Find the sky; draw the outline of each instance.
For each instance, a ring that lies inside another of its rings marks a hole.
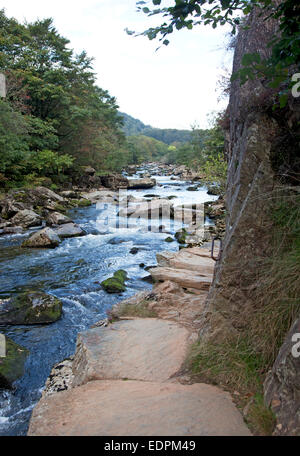
[[[182,30],[171,35],[169,46],[162,46],[157,52],[158,40],[151,41],[144,37],[134,37],[127,35],[124,29],[142,31],[157,23],[158,18],[150,18],[136,10],[136,0],[53,0],[49,1],[33,0],[0,0],[0,9],[4,8],[9,17],[13,16],[21,22],[52,17],[59,33],[70,40],[70,46],[78,53],[85,49],[88,55],[95,58],[94,66],[99,86],[109,91],[110,95],[116,97],[120,110],[154,127],[188,129],[194,124],[203,129],[208,127],[207,114],[224,109],[226,105],[226,100],[219,100],[219,95],[216,89],[219,76],[224,72],[224,68],[231,70],[232,54],[226,51],[226,43],[228,39],[228,29],[220,28],[214,30],[208,26],[196,27],[192,30]],[[164,0],[162,6],[174,3],[170,0]]]

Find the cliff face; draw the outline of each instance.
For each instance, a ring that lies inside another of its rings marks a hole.
[[[227,152],[229,163],[226,200],[227,217],[226,230],[221,257],[217,264],[213,282],[206,305],[203,326],[200,335],[204,341],[218,343],[242,335],[250,324],[254,315],[261,311],[263,300],[257,300],[260,284],[261,265],[271,256],[273,247],[272,238],[273,233],[271,213],[274,189],[279,187],[278,170],[274,165],[274,156],[281,149],[289,156],[291,146],[288,138],[297,127],[300,116],[298,101],[290,98],[288,107],[279,114],[271,110],[275,92],[264,86],[264,81],[255,80],[240,86],[239,81],[232,82],[228,112],[230,127],[228,134]],[[266,403],[272,407],[277,417],[276,434],[291,434],[296,435],[300,433],[300,360],[291,356],[290,351],[291,332],[287,338],[270,373],[266,382]],[[269,51],[267,44],[277,31],[277,24],[271,21],[265,22],[255,11],[248,20],[249,28],[240,32],[236,43],[233,67],[233,74],[241,67],[243,54],[258,52],[266,57]]]
[[[268,196],[274,187],[275,176],[271,166],[270,154],[280,127],[275,119],[258,106],[266,93],[261,81],[255,80],[240,86],[239,80],[232,83],[228,111],[230,122],[229,140],[227,144],[227,153],[229,165],[226,200],[227,217],[226,230],[221,258],[217,265],[214,281],[208,300],[205,330],[206,336],[215,339],[225,337],[238,331],[247,325],[247,315],[251,316],[251,308],[255,307],[253,300],[253,288],[257,280],[257,259],[269,255],[271,247],[270,236],[271,221],[268,216]],[[244,54],[261,51],[262,45],[268,42],[275,30],[275,25],[262,26],[257,14],[253,14],[249,21],[250,28],[239,34],[236,45],[233,67],[233,74],[241,67],[241,61]]]

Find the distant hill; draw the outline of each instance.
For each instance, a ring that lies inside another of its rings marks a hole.
[[[157,140],[169,145],[175,143],[185,143],[191,140],[191,130],[165,129],[154,128],[149,125],[145,125],[144,123],[137,119],[125,113],[119,112],[119,114],[123,117],[124,121],[124,125],[123,130],[126,136],[132,136],[141,135],[151,137]]]

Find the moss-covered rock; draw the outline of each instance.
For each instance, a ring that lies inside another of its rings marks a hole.
[[[169,195],[171,196],[167,196],[168,201],[169,200],[175,199],[178,197],[174,195]]]
[[[80,198],[82,199],[78,200],[78,207],[88,207],[92,205],[92,202],[89,200],[84,198]]]
[[[27,349],[17,344],[10,339],[4,336],[5,338],[5,357],[0,357],[0,388],[8,389],[12,388],[12,383],[24,374],[24,367],[26,358],[30,352]]]
[[[174,239],[173,238],[169,236],[170,237],[165,238],[165,240],[164,241],[169,243],[174,242]]]
[[[185,228],[183,228],[176,232],[175,237],[177,240],[179,244],[185,244],[186,242],[186,238],[188,233],[187,232]]]
[[[102,282],[101,285],[107,293],[120,293],[125,291],[126,289],[125,282],[127,278],[127,272],[123,270],[119,270],[114,273],[113,277],[107,279]]]
[[[53,210],[57,212],[61,212],[64,213],[67,211],[67,206],[66,208],[63,204],[59,203],[55,203],[53,207]]]
[[[62,312],[62,303],[57,297],[40,292],[25,292],[7,300],[0,300],[0,324],[21,325],[43,324],[52,323],[61,318]]]

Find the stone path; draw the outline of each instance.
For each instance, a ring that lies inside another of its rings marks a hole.
[[[162,283],[156,285],[151,293],[144,292],[126,302],[136,303],[147,302],[149,307],[155,311],[159,318],[133,318],[115,322],[107,327],[96,327],[79,335],[71,375],[72,383],[68,389],[51,395],[44,395],[33,411],[28,435],[72,436],[87,435],[110,436],[214,436],[223,435],[230,436],[251,435],[229,394],[214,386],[203,384],[181,384],[180,372],[190,343],[196,335],[204,303],[212,277],[214,264],[207,249],[195,248],[181,251],[175,254],[170,252],[158,255],[159,266],[149,272]],[[113,310],[113,315],[117,318],[118,310],[118,305]]]
[[[106,380],[107,381],[94,381],[70,390],[65,391],[41,400],[33,413],[28,435],[43,436],[47,435],[56,436],[196,436],[220,435],[233,436],[250,435],[239,413],[233,404],[229,395],[215,387],[203,384],[183,385],[176,383],[162,383],[150,382]]]

